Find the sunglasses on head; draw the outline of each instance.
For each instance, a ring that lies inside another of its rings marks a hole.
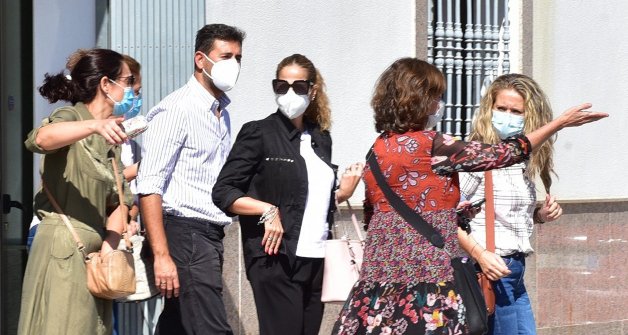
[[[314,85],[308,80],[296,80],[291,84],[284,80],[274,79],[272,82],[273,89],[276,94],[286,94],[291,86],[296,95],[304,95],[308,94],[310,86]]]

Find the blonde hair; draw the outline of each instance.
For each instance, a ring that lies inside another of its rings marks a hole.
[[[553,119],[553,113],[548,99],[537,83],[529,77],[521,74],[507,74],[499,77],[490,85],[486,94],[481,100],[479,109],[475,113],[470,139],[487,143],[497,143],[501,141],[492,124],[492,112],[495,101],[499,93],[504,90],[511,89],[517,92],[524,99],[524,128],[523,133],[527,134],[543,126]],[[557,176],[553,168],[553,144],[556,138],[550,138],[532,153],[526,173],[532,179],[539,175],[544,185],[545,190],[549,193],[552,182],[551,173]]]
[[[276,75],[278,77],[281,70],[285,67],[291,65],[296,65],[306,70],[308,74],[308,80],[314,84],[316,89],[316,95],[307,108],[304,114],[304,118],[310,122],[319,126],[322,131],[329,131],[331,127],[331,111],[329,105],[329,100],[326,91],[326,86],[322,76],[318,70],[311,61],[306,56],[299,54],[294,54],[283,59],[277,66]]]

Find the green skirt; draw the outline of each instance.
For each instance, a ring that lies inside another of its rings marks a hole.
[[[36,334],[47,335],[57,334],[72,335],[98,334],[96,335],[112,334],[112,301],[94,297],[87,289],[85,264],[82,255],[78,250],[70,232],[57,214],[46,215],[39,225],[29,255],[23,283],[20,315],[18,335]],[[100,250],[102,243],[102,235],[93,228],[81,222],[70,220],[85,246],[86,253]]]

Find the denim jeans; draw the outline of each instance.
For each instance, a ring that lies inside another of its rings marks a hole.
[[[503,259],[510,270],[511,274],[493,283],[496,299],[495,314],[489,318],[489,335],[527,335],[536,334],[536,329],[534,317],[530,302],[524,282],[525,266],[525,254],[519,253],[511,256],[503,257]]]

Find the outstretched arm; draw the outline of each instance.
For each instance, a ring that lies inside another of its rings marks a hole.
[[[81,140],[93,134],[99,134],[105,138],[110,144],[121,144],[128,138],[119,125],[124,119],[122,116],[121,118],[111,119],[76,121],[51,123],[40,128],[35,139],[35,143],[41,148],[45,150],[53,150],[61,148]]]
[[[588,103],[585,103],[569,108],[558,117],[540,128],[526,135],[532,145],[532,149],[539,147],[541,144],[563,128],[572,127],[577,127],[582,125],[600,120],[609,116],[609,114],[600,112],[584,111],[584,110],[592,107],[592,104]]]

